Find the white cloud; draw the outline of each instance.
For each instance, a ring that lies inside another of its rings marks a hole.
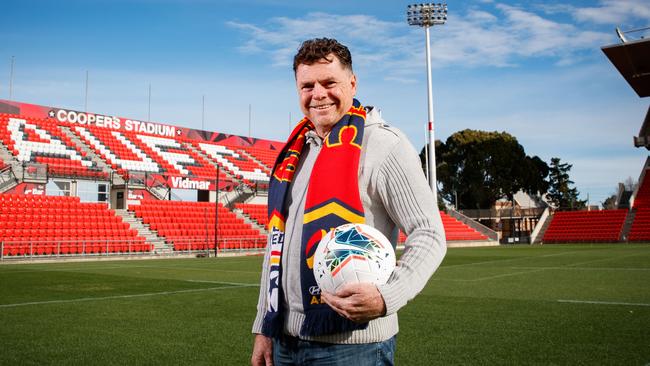
[[[619,25],[624,24],[634,19],[646,20],[650,20],[650,3],[646,0],[604,0],[600,2],[600,6],[594,7],[574,8],[572,13],[577,20],[585,22],[592,22],[602,24],[608,24]]]
[[[613,38],[614,34],[583,30],[572,24],[562,23],[521,8],[500,4],[486,6],[483,10],[471,9],[464,14],[450,12],[447,24],[431,29],[433,67],[479,67],[483,66],[514,67],[527,58],[550,58],[552,63],[563,65],[579,62],[584,52],[590,52]],[[423,30],[414,28],[409,29],[405,22],[384,21],[369,15],[341,15],[322,13],[310,13],[300,18],[276,17],[263,24],[232,22],[227,23],[248,35],[248,40],[240,47],[243,52],[268,54],[274,65],[285,67],[291,64],[291,58],[302,40],[315,37],[335,37],[352,48],[356,67],[368,73],[376,73],[392,80],[411,80],[420,73],[423,60]]]

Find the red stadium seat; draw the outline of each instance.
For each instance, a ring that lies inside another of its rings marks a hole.
[[[617,242],[621,233],[626,216],[627,210],[623,210],[583,211],[556,212],[551,219],[552,221],[544,234],[543,243],[568,243],[591,242]]]

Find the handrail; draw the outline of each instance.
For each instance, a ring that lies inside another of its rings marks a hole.
[[[531,244],[535,243],[536,239],[549,216],[550,216],[550,209],[546,208],[542,214],[537,224],[531,233],[530,238],[530,242]]]
[[[509,207],[508,208],[498,209],[465,209],[456,211],[467,217],[474,219],[502,218],[517,217],[533,216],[538,217],[544,212],[545,208],[520,208],[516,207],[513,209]]]
[[[469,217],[455,210],[450,209],[446,212],[449,215],[460,221],[474,229],[486,235],[491,240],[499,241],[499,234],[495,231],[483,225]]]
[[[646,172],[650,165],[650,156],[648,156],[645,161],[644,166],[639,176],[638,183],[631,196],[629,200],[630,208],[630,209],[634,207],[634,202],[637,196],[642,184],[644,183]]]

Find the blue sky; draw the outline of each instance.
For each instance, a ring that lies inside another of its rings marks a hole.
[[[290,61],[302,39],[324,36],[335,37],[350,47],[359,84],[357,96],[363,104],[379,106],[385,119],[405,132],[418,149],[423,145],[427,118],[424,31],[406,24],[405,11],[408,1],[282,1],[138,0],[37,1],[25,0],[4,3],[0,21],[0,98],[9,99],[10,57],[14,56],[13,100],[84,110],[86,70],[89,75],[88,111],[147,120],[149,84],[152,90],[150,120],[201,129],[202,100],[205,96],[205,129],[247,136],[249,131],[248,116],[252,105],[252,136],[284,141],[292,123],[301,118]],[[516,136],[529,155],[537,155],[548,162],[555,156],[573,165],[571,176],[583,198],[597,204],[615,191],[617,183],[631,177],[636,180],[648,153],[632,146],[649,104],[637,96],[603,54],[599,47],[619,42],[613,29],[617,26],[624,30],[650,26],[650,4],[647,0],[553,1],[474,1],[450,1],[448,23],[432,30],[433,90],[437,140],[465,128],[505,131]],[[630,33],[633,39],[650,33]]]

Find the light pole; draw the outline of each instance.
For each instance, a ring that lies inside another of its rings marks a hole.
[[[215,232],[214,231],[215,251],[215,259],[218,255],[218,222],[219,216],[218,212],[219,194],[219,185],[220,167],[218,163],[216,166],[215,193],[215,222],[214,226]]]
[[[11,56],[10,76],[9,83],[9,100],[12,100],[13,96],[13,86],[14,66],[14,61],[15,57],[13,56]]]
[[[89,74],[88,70],[86,70],[86,74],[85,89],[85,95],[84,108],[84,112],[87,112],[88,91],[89,75]]]
[[[423,27],[425,31],[426,47],[427,87],[429,147],[428,152],[428,178],[437,203],[437,191],[435,149],[434,116],[432,94],[431,67],[430,35],[429,28],[435,25],[441,25],[445,23],[447,18],[447,3],[427,3],[425,4],[416,4],[407,6],[407,20],[410,25],[419,26]]]

